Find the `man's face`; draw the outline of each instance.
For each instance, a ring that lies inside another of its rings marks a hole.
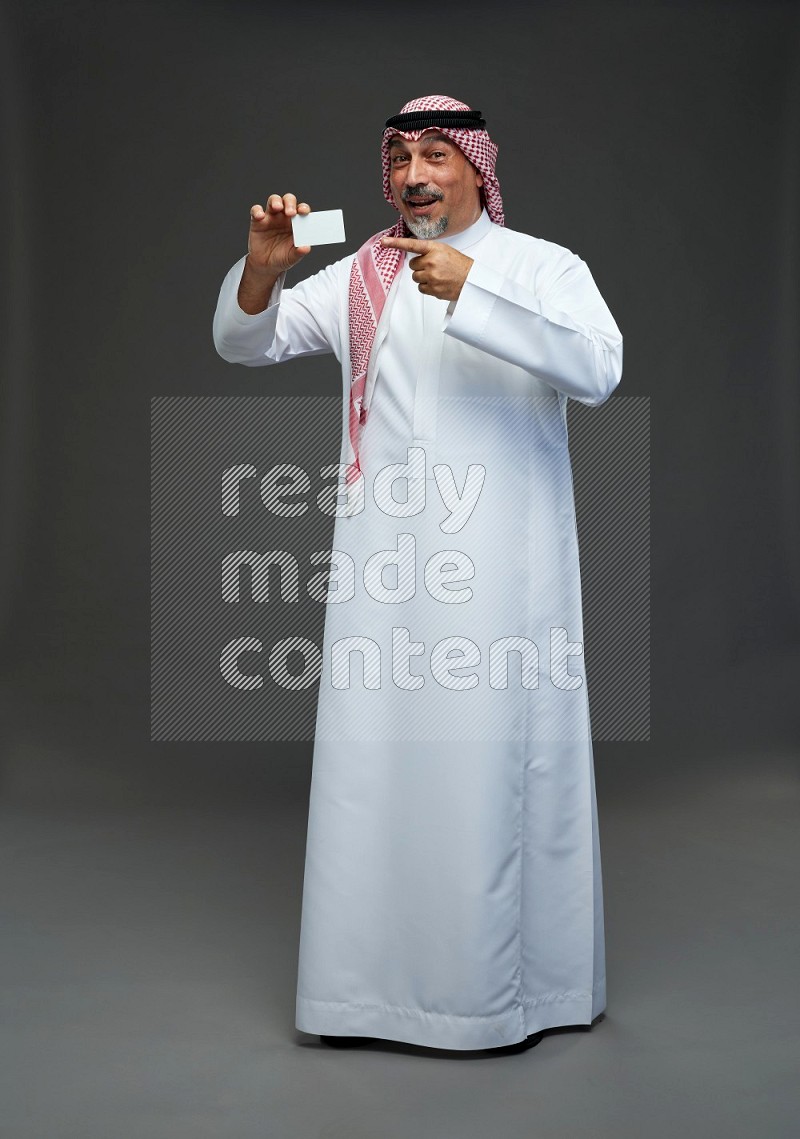
[[[482,177],[456,145],[436,130],[427,131],[415,142],[396,136],[389,140],[390,182],[393,198],[411,232],[420,238],[427,239],[462,231],[478,220],[481,213],[480,188],[483,184]]]

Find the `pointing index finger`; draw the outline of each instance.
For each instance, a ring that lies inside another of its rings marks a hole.
[[[431,242],[419,239],[400,238],[384,236],[381,239],[381,243],[386,247],[399,249],[419,254],[424,254],[430,251],[431,246]]]

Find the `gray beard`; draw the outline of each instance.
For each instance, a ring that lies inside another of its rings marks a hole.
[[[436,238],[446,231],[450,218],[446,215],[442,215],[437,221],[426,217],[411,219],[406,219],[406,223],[411,232],[418,238],[423,240]]]

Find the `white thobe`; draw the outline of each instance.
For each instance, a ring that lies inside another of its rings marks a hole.
[[[489,1048],[514,1043],[543,1028],[590,1023],[606,1006],[601,870],[583,641],[578,551],[566,425],[567,398],[600,405],[622,377],[622,337],[583,260],[560,246],[497,226],[485,214],[465,232],[440,239],[474,259],[457,303],[421,295],[405,262],[390,291],[371,354],[362,442],[363,510],[335,518],[333,585],[329,587],[309,812],[297,992],[297,1028],[313,1034],[370,1036],[452,1049]],[[280,280],[266,312],[249,317],[235,301],[244,259],[233,266],[222,286],[214,324],[215,345],[223,358],[255,367],[306,354],[334,352],[342,366],[342,463],[346,463],[350,375],[347,301],[351,256],[287,290]],[[368,577],[367,560],[379,551],[394,551],[399,566]],[[344,553],[355,567],[355,585],[339,575]],[[409,475],[385,492],[389,466],[409,464],[391,473]],[[454,492],[473,504],[468,516],[458,514]],[[342,652],[344,638],[356,638],[360,652]],[[469,467],[480,493],[466,494]],[[520,651],[492,653],[497,641]]]

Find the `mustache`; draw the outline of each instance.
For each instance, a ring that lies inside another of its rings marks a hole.
[[[437,200],[442,200],[444,196],[442,192],[421,184],[417,186],[404,188],[401,195],[403,201],[407,201],[411,197],[423,196],[427,197],[431,197]]]

